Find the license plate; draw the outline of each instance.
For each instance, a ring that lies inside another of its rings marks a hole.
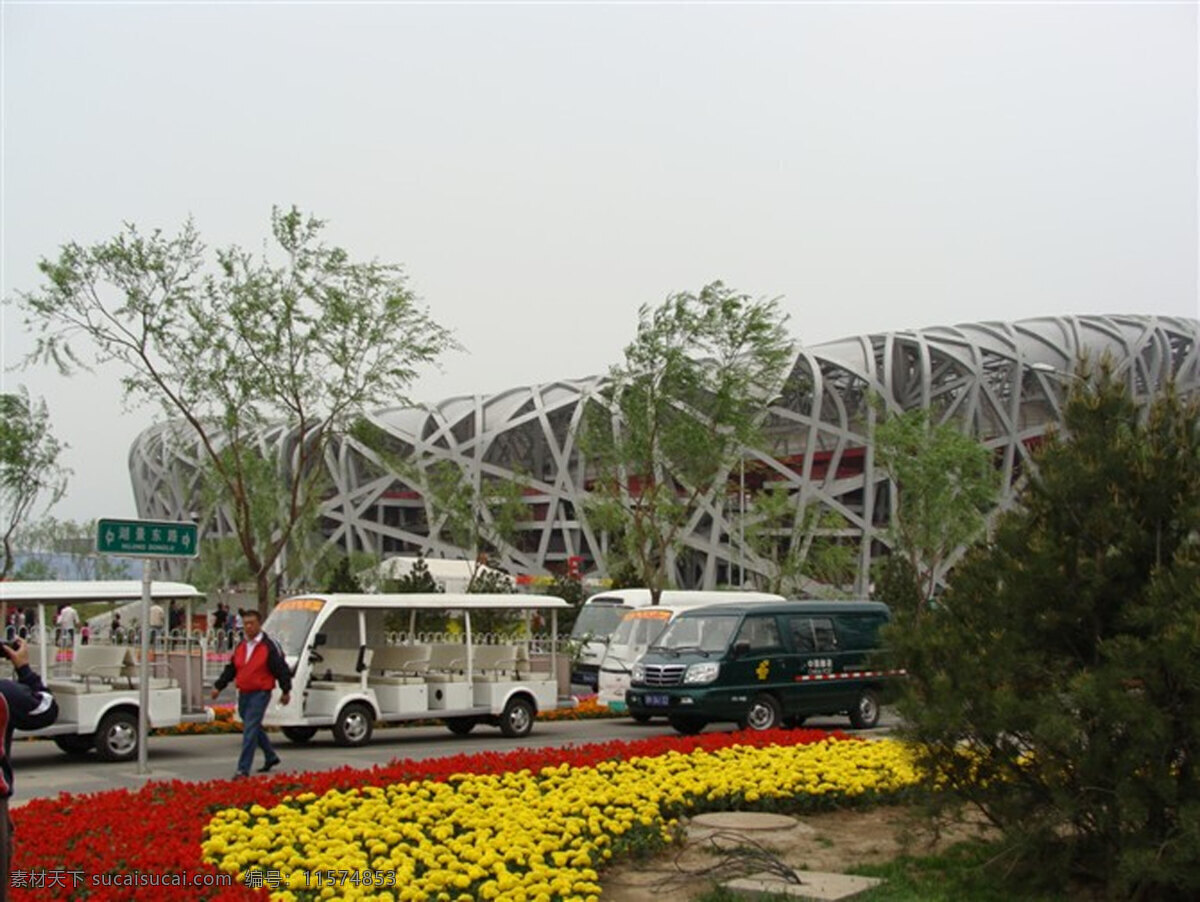
[[[662,694],[648,694],[644,696],[644,704],[648,707],[667,707],[669,704],[669,696]]]

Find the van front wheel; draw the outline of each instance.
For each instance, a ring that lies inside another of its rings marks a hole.
[[[345,706],[340,712],[332,729],[334,740],[338,745],[353,747],[365,745],[371,738],[374,720],[372,711],[367,705],[360,703],[352,703]]]
[[[761,731],[779,727],[781,720],[781,711],[778,701],[771,695],[763,693],[758,695],[752,700],[749,708],[740,723],[741,728]]]
[[[677,732],[683,735],[694,735],[700,733],[706,725],[706,721],[693,717],[681,715],[673,715],[669,717],[669,722],[672,728]]]
[[[849,713],[851,724],[856,729],[871,729],[878,725],[880,717],[880,708],[878,696],[873,690],[866,690],[859,696]]]

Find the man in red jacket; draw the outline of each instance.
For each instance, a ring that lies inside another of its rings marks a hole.
[[[268,772],[281,762],[261,724],[277,680],[282,691],[280,701],[285,706],[290,701],[291,675],[282,651],[277,643],[261,630],[261,618],[255,609],[243,611],[244,640],[235,647],[231,659],[215,682],[211,698],[216,699],[221,691],[230,681],[234,681],[238,691],[238,711],[243,724],[243,740],[235,778],[248,777],[256,746],[262,749],[265,757],[260,773]]]

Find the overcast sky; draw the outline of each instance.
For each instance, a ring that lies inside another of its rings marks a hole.
[[[719,278],[747,294],[781,297],[797,337],[807,345],[867,332],[1065,313],[1148,313],[1197,317],[1197,10],[1195,4],[461,4],[16,3],[3,1],[2,295],[39,286],[36,262],[70,240],[89,242],[115,235],[123,221],[175,231],[190,213],[208,245],[261,246],[272,205],[297,205],[331,222],[326,236],[358,256],[403,263],[419,296],[467,349],[421,377],[409,394],[424,401],[603,372],[633,336],[638,306]],[[126,460],[131,442],[157,415],[154,409],[123,410],[114,372],[63,379],[45,370],[12,370],[30,346],[17,309],[3,308],[3,388],[22,384],[46,399],[74,475],[57,517],[136,516]]]

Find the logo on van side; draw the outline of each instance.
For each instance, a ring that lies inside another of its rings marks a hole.
[[[767,659],[763,659],[756,668],[756,674],[761,682],[768,679],[770,665],[770,661]]]

